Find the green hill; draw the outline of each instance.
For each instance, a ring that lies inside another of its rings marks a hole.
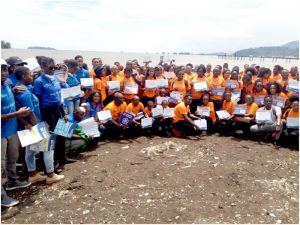
[[[247,56],[251,55],[253,56],[278,57],[295,57],[299,58],[299,42],[297,41],[293,41],[281,46],[264,47],[252,48],[245,49],[234,52],[233,55],[240,56]]]

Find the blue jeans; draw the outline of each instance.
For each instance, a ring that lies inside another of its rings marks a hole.
[[[80,99],[72,99],[74,100],[65,99],[65,101],[64,101],[66,106],[67,112],[67,114],[73,114],[74,110],[78,109],[80,105]]]
[[[51,173],[54,172],[54,151],[47,151],[43,152],[43,158],[46,170],[47,173]],[[27,166],[29,172],[36,171],[36,161],[35,156],[38,152],[37,151],[33,151],[26,149],[25,158],[25,159]]]

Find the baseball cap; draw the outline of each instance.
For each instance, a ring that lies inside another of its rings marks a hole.
[[[5,65],[9,67],[10,66],[5,60],[1,59],[0,58],[1,65]]]
[[[22,64],[27,65],[27,62],[24,62],[20,57],[16,56],[12,56],[7,59],[6,60],[7,63],[12,66],[14,65],[18,65]]]

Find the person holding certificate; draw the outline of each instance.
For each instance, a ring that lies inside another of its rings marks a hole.
[[[272,71],[268,68],[262,68],[259,72],[257,77],[261,79],[262,79],[263,85],[265,89],[267,85],[270,81],[270,79]]]
[[[190,105],[192,101],[192,97],[189,95],[185,95],[183,102],[182,102],[175,106],[174,112],[173,123],[173,127],[172,131],[176,137],[186,136],[189,133],[195,133],[195,130],[199,131],[201,129],[192,121],[200,118],[190,113]]]
[[[101,111],[104,107],[101,100],[101,93],[98,91],[92,91],[92,92],[88,98],[88,100],[86,104],[89,109],[89,111],[87,115],[88,118],[93,117],[95,117],[97,114],[97,112]]]
[[[20,108],[17,112],[14,96],[12,91],[9,86],[6,82],[8,77],[8,67],[11,66],[1,59],[1,206],[7,207],[11,207],[19,204],[19,201],[12,198],[8,196],[2,184],[4,183],[3,176],[6,175],[7,181],[6,187],[9,187],[10,190],[15,189],[28,187],[30,183],[26,181],[21,181],[17,179],[16,168],[16,164],[19,154],[19,147],[20,143],[17,134],[17,118],[30,115],[30,109],[26,107]]]
[[[172,82],[170,90],[172,91],[181,92],[183,97],[185,95],[190,93],[191,88],[190,83],[188,80],[184,79],[184,70],[180,69],[177,72],[177,79],[176,79]]]
[[[150,67],[149,67],[147,71],[147,75],[144,78],[142,82],[142,88],[144,89],[142,101],[144,105],[147,105],[148,101],[152,101],[153,102],[155,101],[155,97],[158,95],[157,90],[157,88],[153,88],[147,87],[146,81],[149,80],[156,80],[155,73],[155,72],[154,68]]]
[[[105,76],[106,72],[106,68],[105,67],[97,66],[94,70],[95,74],[94,81],[94,89],[92,90],[96,90],[100,92],[101,94],[101,98],[102,104],[106,98],[107,83],[106,80]]]
[[[61,102],[61,88],[66,87],[66,83],[60,83],[57,76],[54,73],[56,67],[55,62],[52,58],[46,57],[41,58],[41,67],[44,71],[42,75],[35,80],[34,81],[34,94],[38,97],[41,113],[42,121],[45,121],[49,126],[49,130],[53,132],[59,119],[63,118],[67,121],[68,119]],[[64,164],[69,163],[75,162],[75,160],[66,157],[64,146],[65,146],[65,138],[61,136],[57,136],[56,141],[54,155],[56,160],[60,165],[60,169],[62,169]]]
[[[294,95],[289,98],[289,102],[291,103],[291,108],[290,108],[284,113],[283,118],[283,123],[285,127],[284,134],[287,136],[296,136],[298,141],[299,135],[299,96],[295,95]],[[298,124],[297,122],[298,120]]]
[[[213,70],[213,75],[209,80],[209,84],[212,90],[215,86],[216,88],[221,87],[225,87],[225,81],[223,77],[219,75],[220,73],[220,69],[217,67],[216,66]],[[221,109],[222,105],[222,101],[223,93],[215,93],[211,92],[211,99],[214,105],[215,110],[217,111]]]
[[[282,130],[282,122],[281,117],[282,115],[281,108],[277,106],[272,105],[272,100],[273,102],[272,96],[266,96],[264,99],[264,104],[265,106],[258,109],[256,113],[256,120],[257,124],[250,127],[250,131],[253,133],[266,133],[268,134],[267,138],[271,133],[274,140],[275,138],[274,144],[277,145],[277,142],[281,134]]]
[[[244,134],[245,137],[249,136],[250,132],[250,127],[255,124],[255,116],[257,109],[258,111],[258,106],[254,101],[254,97],[250,94],[246,94],[245,99],[245,104],[247,108],[246,114],[242,115],[235,115],[234,120],[235,120],[235,124],[234,127],[236,131],[234,131],[238,134]]]
[[[130,91],[133,89],[127,88],[127,86],[129,87],[137,84],[133,78],[132,75],[133,71],[131,67],[126,67],[124,70],[124,77],[120,82],[120,88],[122,92],[125,101],[128,105],[131,102],[134,95],[137,94],[137,89],[135,93],[132,93],[135,91]]]
[[[236,88],[241,89],[243,88],[243,85],[241,81],[239,81],[239,75],[237,71],[233,69],[231,72],[230,80],[234,80],[237,81],[238,84]]]
[[[48,176],[43,176],[39,174],[36,170],[36,161],[35,156],[39,151],[34,151],[30,149],[30,146],[26,147],[25,159],[27,167],[29,174],[29,182],[34,183],[41,181],[46,181],[47,184],[51,184],[59,181],[64,179],[64,175],[58,175],[54,173],[54,158],[53,160],[54,152],[52,151],[43,151],[43,158],[47,175]],[[27,117],[21,118],[20,122],[24,126],[23,129],[30,129],[34,126],[41,122],[41,116],[38,98],[28,89],[21,94],[16,94],[15,98],[19,107],[27,107],[31,109],[30,113]],[[20,67],[15,70],[15,77],[19,83],[17,84],[26,88],[26,85],[31,85],[33,81],[33,78],[29,69],[25,67]]]
[[[237,104],[236,101],[232,100],[231,99],[231,92],[227,90],[227,91],[224,92],[223,101],[222,107],[221,110],[226,110],[231,116],[231,117],[224,119],[220,119],[219,118],[218,123],[220,126],[220,132],[226,131],[225,132],[232,130],[233,119],[231,118],[235,117],[233,115],[233,110],[235,105]]]
[[[199,106],[204,107],[209,107],[210,110],[209,115],[210,116],[205,115],[199,117],[202,119],[205,119],[207,122],[207,131],[211,133],[213,133],[215,129],[214,125],[216,124],[216,115],[214,106],[213,102],[210,102],[210,95],[208,93],[204,93],[201,98],[201,100],[202,104]],[[208,132],[204,131],[202,133],[203,136],[207,135],[207,133]]]
[[[268,83],[266,88],[268,95],[273,97],[273,99],[278,98],[283,100],[281,101],[280,99],[280,102],[277,101],[276,105],[282,108],[283,112],[283,114],[286,110],[288,106],[287,96],[282,91],[282,86],[277,82],[272,82]]]
[[[264,87],[262,79],[258,78],[255,82],[254,85],[252,93],[253,93],[253,96],[266,96],[268,94],[266,89]]]

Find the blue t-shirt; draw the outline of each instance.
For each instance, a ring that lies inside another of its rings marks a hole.
[[[68,74],[68,76],[66,82],[69,87],[72,87],[80,85],[80,83],[77,79],[75,75],[74,73],[74,75]],[[73,101],[80,99],[80,96],[73,98]]]
[[[27,88],[27,90],[22,93],[18,94],[15,95],[16,101],[18,108],[25,107],[29,107],[31,112],[34,112],[35,115],[38,123],[41,122],[41,115],[39,105],[39,101],[37,97],[29,90],[28,90],[27,86],[26,86],[22,84],[17,84],[19,85]],[[24,119],[28,122],[29,122],[29,118],[28,117],[24,117]]]
[[[66,83],[60,83],[58,78],[55,74],[53,80],[49,78],[44,74],[41,75],[41,76],[37,78],[34,82],[34,94],[42,96],[41,97],[41,108],[46,108],[44,107],[50,106],[56,103],[57,104],[61,104],[61,87],[67,87]]]
[[[90,113],[89,117],[94,117],[97,113],[98,112],[101,110],[101,106],[99,102],[94,108],[93,105],[91,102],[87,102],[88,107],[89,105],[90,110],[89,115]]]
[[[12,88],[14,88],[18,82],[18,80],[16,79],[14,74],[9,74],[9,75],[6,81],[8,85]]]
[[[86,70],[82,68],[83,69],[81,69],[77,71],[76,71],[75,75],[78,81],[81,82],[80,79],[81,78],[90,78],[90,73]]]
[[[12,113],[16,111],[14,96],[8,84],[4,84],[1,88],[1,114],[7,114]],[[1,120],[1,138],[5,138],[10,136],[16,133],[17,131],[17,119],[15,118],[11,118],[13,119],[5,120]]]

